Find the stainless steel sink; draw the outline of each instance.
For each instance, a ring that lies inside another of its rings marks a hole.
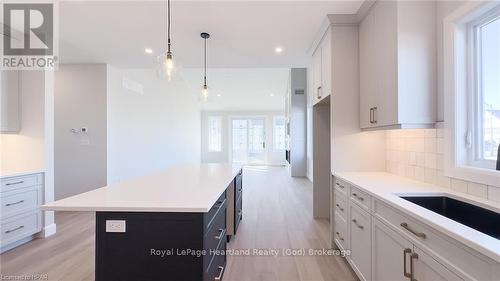
[[[500,240],[500,214],[487,209],[445,196],[401,196],[399,197],[439,214],[457,222],[465,225],[488,235]]]

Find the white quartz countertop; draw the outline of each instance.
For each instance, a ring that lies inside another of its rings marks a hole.
[[[91,191],[46,204],[42,206],[43,210],[65,211],[142,212],[208,212],[215,202],[231,183],[242,167],[238,165],[228,164],[185,164],[171,167],[165,170],[135,179],[107,186]]]
[[[41,169],[36,169],[32,170],[28,169],[25,170],[17,169],[15,170],[1,170],[0,173],[0,179],[12,177],[28,175],[42,173],[45,171]]]
[[[372,196],[409,215],[427,225],[449,236],[500,263],[500,240],[490,236],[443,216],[410,202],[397,196],[399,195],[415,195],[419,194],[432,195],[444,195],[481,207],[500,213],[500,202],[496,202],[453,191],[453,190],[408,179],[387,173],[353,172],[339,172],[334,175],[366,191]]]

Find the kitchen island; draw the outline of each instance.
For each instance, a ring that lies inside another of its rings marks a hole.
[[[242,216],[242,166],[229,164],[193,164],[175,166],[166,170],[132,180],[111,185],[44,205],[42,210],[67,211],[89,211],[96,212],[96,242],[95,277],[96,281],[107,280],[222,280],[226,262],[225,250],[228,235],[234,235],[238,224]]]

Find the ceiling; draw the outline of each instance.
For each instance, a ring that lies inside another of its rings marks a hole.
[[[210,70],[208,79],[209,89],[209,97],[208,102],[202,103],[202,109],[207,110],[248,111],[284,111],[285,99],[289,70],[284,68],[217,68]],[[198,95],[201,93],[201,78],[202,69],[196,68],[182,69],[178,74],[179,78],[185,83],[193,94]]]
[[[181,68],[201,67],[203,59],[203,42],[199,35],[203,31],[211,34],[208,44],[208,67],[213,68],[278,68],[301,67],[308,65],[309,57],[306,53],[327,14],[342,14],[355,13],[361,5],[362,0],[326,1],[172,1],[172,32],[174,59]],[[166,2],[162,1],[64,1],[59,3],[59,43],[60,59],[62,63],[108,63],[120,68],[147,68],[155,66],[156,56],[166,48],[165,16]],[[155,53],[149,56],[143,51],[147,47],[151,48]],[[278,46],[283,47],[283,52],[277,55],[274,50]]]

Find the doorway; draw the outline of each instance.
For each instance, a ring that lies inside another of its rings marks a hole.
[[[239,117],[231,119],[232,155],[232,162],[253,165],[266,164],[266,121],[265,117],[258,117],[246,118]]]

